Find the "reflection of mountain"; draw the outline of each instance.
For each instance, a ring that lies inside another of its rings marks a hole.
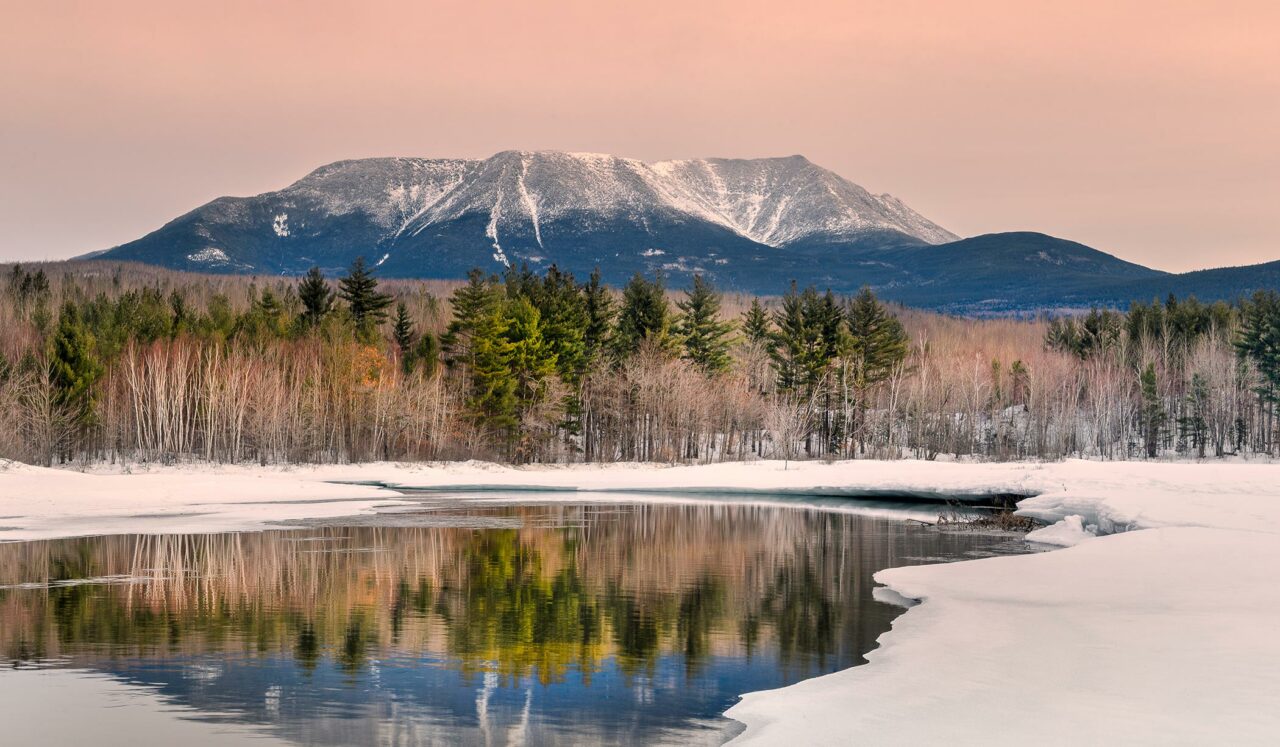
[[[330,744],[371,741],[375,725],[411,723],[436,737],[455,727],[460,740],[476,739],[475,728],[524,726],[548,738],[576,728],[612,740],[645,738],[645,729],[690,729],[718,714],[741,692],[780,685],[859,662],[896,612],[871,600],[872,572],[919,557],[956,556],[985,542],[980,538],[935,535],[892,522],[845,515],[749,506],[558,506],[490,509],[525,528],[468,528],[452,516],[448,527],[341,528],[224,535],[96,538],[0,545],[0,646],[12,660],[61,658],[159,688],[164,694],[206,712],[275,725],[287,736]],[[61,583],[85,578],[116,579],[115,583]],[[42,588],[13,588],[30,582],[53,582]],[[351,714],[359,724],[330,717]]]

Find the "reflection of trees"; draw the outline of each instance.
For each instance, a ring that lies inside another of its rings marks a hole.
[[[778,567],[774,579],[762,601],[760,617],[763,621],[770,623],[776,632],[779,655],[785,663],[799,654],[817,655],[820,664],[825,664],[825,659],[833,651],[839,608],[826,592],[826,580],[821,578],[808,556],[801,556],[796,563]]]
[[[902,561],[901,553],[928,555],[958,550],[936,534],[910,534],[893,522],[811,511],[717,504],[688,506],[530,506],[490,509],[502,518],[522,520],[524,529],[426,528],[343,528],[223,535],[108,537],[0,545],[0,585],[120,576],[131,582],[0,589],[0,650],[13,659],[113,655],[144,657],[223,651],[292,657],[306,670],[326,659],[353,673],[372,657],[430,655],[454,662],[465,671],[496,671],[509,680],[536,674],[544,683],[560,680],[575,668],[586,678],[611,657],[627,676],[652,672],[659,656],[681,656],[691,676],[712,656],[776,651],[782,660],[803,668],[831,658],[839,664],[869,647],[884,625],[859,626],[858,605],[870,605],[871,572]]]
[[[661,627],[658,617],[649,611],[652,605],[643,605],[632,595],[621,590],[615,585],[611,585],[604,597],[612,627],[617,659],[620,669],[630,678],[642,671],[651,673],[661,641]]]
[[[481,533],[463,549],[465,573],[459,584],[442,587],[437,609],[447,628],[450,653],[460,657],[468,669],[496,662],[499,673],[512,679],[526,676],[535,667],[543,683],[560,680],[572,665],[590,673],[601,653],[600,609],[571,561],[554,571],[545,569],[541,552],[521,542],[517,530],[495,530]]]
[[[681,594],[677,630],[682,644],[687,673],[695,674],[701,663],[711,652],[711,642],[717,626],[724,616],[724,591],[722,583],[717,579],[705,575],[699,577],[692,587]]]

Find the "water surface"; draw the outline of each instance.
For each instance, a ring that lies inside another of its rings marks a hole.
[[[721,714],[744,692],[772,688],[859,664],[900,610],[872,599],[873,573],[886,567],[960,559],[1021,550],[1021,542],[1004,535],[940,531],[901,520],[778,505],[558,502],[513,504],[439,502],[415,511],[335,524],[254,533],[101,537],[0,545],[0,648],[11,667],[0,675],[0,717],[23,719],[30,738],[106,744],[121,734],[104,728],[116,710],[134,708],[179,728],[187,745],[272,741],[323,745],[680,743],[720,743],[737,731]],[[35,698],[42,687],[57,696]]]

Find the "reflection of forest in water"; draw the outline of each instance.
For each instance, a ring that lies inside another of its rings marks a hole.
[[[432,655],[466,671],[496,671],[509,682],[534,674],[543,684],[560,681],[573,669],[586,681],[610,658],[626,675],[649,671],[659,656],[675,655],[692,674],[711,656],[774,657],[793,679],[858,663],[896,612],[871,600],[872,572],[919,558],[961,555],[991,538],[941,534],[899,522],[843,514],[747,505],[525,505],[483,509],[485,529],[462,526],[421,527],[349,527],[212,535],[118,536],[0,545],[0,646],[10,660],[173,657],[226,652],[245,656],[290,655],[305,669],[327,658],[353,673],[373,658]],[[79,579],[100,579],[100,583],[66,583]]]

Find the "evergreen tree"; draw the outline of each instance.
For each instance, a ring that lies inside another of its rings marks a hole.
[[[1209,404],[1209,387],[1203,375],[1196,373],[1192,375],[1189,390],[1185,396],[1184,413],[1177,419],[1180,447],[1184,445],[1195,449],[1199,458],[1204,458],[1207,438],[1207,425],[1206,411]]]
[[[1242,303],[1240,327],[1235,345],[1237,352],[1241,359],[1251,361],[1260,373],[1261,381],[1256,390],[1265,423],[1261,433],[1265,442],[1261,445],[1264,450],[1270,450],[1276,407],[1280,402],[1280,295],[1273,291],[1258,291],[1249,301]]]
[[[190,331],[193,322],[192,315],[187,305],[185,295],[175,288],[170,294],[169,301],[172,317],[170,336],[175,338],[184,333]]]
[[[418,366],[424,376],[428,378],[433,377],[439,368],[440,348],[439,343],[433,334],[426,332],[420,336],[412,352],[412,356],[416,366]]]
[[[453,318],[441,340],[446,363],[451,366],[459,364],[470,365],[474,354],[473,339],[477,330],[496,311],[501,300],[500,292],[481,270],[473,269],[468,275],[468,282],[453,293],[450,300],[453,312]]]
[[[848,366],[841,371],[854,396],[853,423],[859,449],[864,451],[866,438],[866,414],[869,408],[873,390],[892,375],[906,357],[908,346],[907,336],[899,321],[879,302],[869,288],[864,287],[847,306],[846,320],[848,339],[844,353]],[[993,362],[993,378],[999,381],[999,362]]]
[[[1045,341],[1047,347],[1074,355],[1081,360],[1086,360],[1118,347],[1125,322],[1118,313],[1107,309],[1092,308],[1083,318],[1056,318],[1050,324]],[[1129,324],[1139,334],[1146,334],[1147,314],[1141,307]]]
[[[585,297],[571,274],[561,272],[553,264],[539,282],[535,275],[525,296],[538,311],[542,336],[556,360],[556,368],[561,380],[574,389],[578,388],[586,371],[588,360],[586,334],[590,320]]]
[[[1140,377],[1140,383],[1142,399],[1141,417],[1142,425],[1142,432],[1147,458],[1153,458],[1157,456],[1161,433],[1165,418],[1165,412],[1160,399],[1157,384],[1157,379],[1154,364],[1148,363]]]
[[[509,345],[509,368],[515,383],[515,405],[518,418],[523,421],[528,413],[543,402],[547,393],[549,380],[556,373],[556,354],[543,335],[540,313],[527,299],[519,298],[507,302],[505,310],[506,326],[503,335]]]
[[[474,422],[499,441],[507,441],[518,424],[516,391],[517,381],[511,370],[512,344],[506,336],[507,324],[500,308],[494,307],[475,321],[470,331],[470,394],[467,400],[468,410]]]
[[[661,275],[657,276],[652,283],[637,272],[624,290],[622,307],[619,313],[614,338],[614,351],[618,358],[625,358],[635,353],[646,341],[665,349],[670,346],[670,309],[666,297]]]
[[[304,327],[315,327],[332,309],[335,297],[335,293],[329,286],[321,270],[317,267],[312,267],[298,284],[298,297],[302,305],[301,322]]]
[[[236,324],[236,336],[258,346],[264,345],[271,339],[286,336],[286,323],[283,304],[270,288],[264,288],[259,295],[255,287],[250,288],[250,308],[239,319]]]
[[[908,338],[901,324],[876,298],[869,288],[863,288],[848,306],[847,321],[851,342],[849,354],[854,363],[855,389],[864,391],[888,379],[892,372],[906,357],[908,346]]]
[[[346,276],[339,280],[339,296],[347,303],[358,334],[368,341],[374,337],[377,327],[387,319],[387,309],[392,303],[392,297],[377,291],[378,282],[366,265],[362,256],[356,259]]]
[[[591,353],[587,341],[591,320],[585,289],[578,286],[571,274],[562,272],[553,263],[541,278],[525,269],[518,273],[508,271],[506,281],[508,297],[527,300],[539,314],[539,333],[550,353],[554,356],[556,372],[566,389],[562,403],[566,418],[561,424],[567,436],[581,432],[581,393],[582,385],[591,361]]]
[[[70,301],[63,305],[50,347],[49,364],[55,404],[66,409],[73,421],[81,427],[90,425],[94,421],[95,411],[94,385],[104,372],[104,368],[98,359],[93,338],[83,324],[77,306]]]
[[[771,332],[771,323],[768,315],[758,298],[753,298],[751,306],[743,316],[742,328],[748,342],[759,345],[768,344]]]
[[[838,335],[841,318],[838,308],[828,308],[829,300],[819,295],[812,286],[798,293],[794,281],[779,309],[774,312],[774,330],[771,334],[770,355],[774,364],[779,391],[813,393],[821,383],[837,351]]]
[[[398,302],[396,308],[396,312],[393,322],[393,339],[399,351],[403,370],[406,375],[412,372],[414,367],[414,360],[412,347],[415,339],[412,322],[409,316],[405,302]]]
[[[681,313],[676,322],[676,331],[683,349],[683,357],[708,374],[721,373],[729,367],[731,360],[729,353],[730,341],[729,337],[734,325],[719,320],[721,298],[700,274],[695,274],[691,288],[686,291],[686,298],[676,303]]]
[[[598,266],[593,271],[588,282],[583,289],[584,302],[587,318],[583,341],[588,365],[599,358],[603,352],[611,346],[615,314],[614,300],[602,283]]]
[[[806,354],[809,337],[805,324],[803,300],[793,281],[779,308],[774,313],[774,330],[771,334],[770,354],[777,377],[777,389],[781,392],[792,392],[802,387],[805,378]]]

